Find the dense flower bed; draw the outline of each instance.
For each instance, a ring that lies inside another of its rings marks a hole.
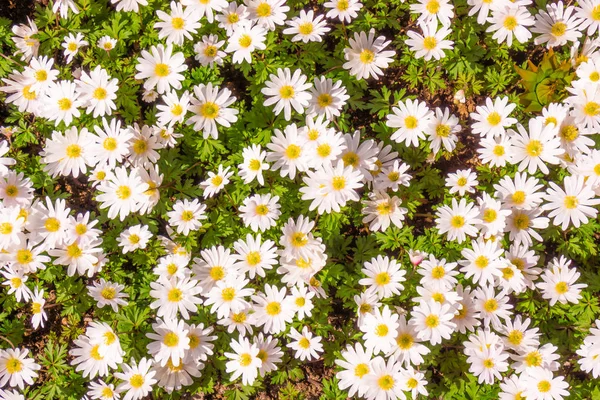
[[[583,0],[574,4],[495,0],[327,1],[246,0],[243,4],[219,0],[57,0],[38,7],[25,24],[0,18],[1,83],[0,204],[0,400],[37,399],[321,398],[412,399],[600,399],[599,259],[600,131],[600,0]]]

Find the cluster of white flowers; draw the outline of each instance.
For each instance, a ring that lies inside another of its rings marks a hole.
[[[563,229],[578,227],[597,217],[600,192],[600,155],[592,138],[600,128],[600,55],[595,42],[587,42],[580,55],[577,46],[584,30],[594,35],[600,27],[600,2],[589,0],[565,8],[562,2],[550,4],[533,18],[527,8],[531,1],[469,0],[470,12],[500,43],[527,42],[537,32],[535,43],[553,47],[575,42],[573,53],[579,63],[565,103],[549,105],[525,127],[509,116],[516,106],[506,96],[488,100],[471,114],[470,131],[479,137],[479,161],[494,168],[518,165],[515,177],[502,176],[489,193],[478,189],[477,173],[466,168],[447,175],[451,204],[437,208],[436,229],[449,240],[467,244],[459,260],[447,260],[417,251],[410,253],[411,265],[422,278],[411,310],[395,309],[381,302],[403,292],[406,272],[400,260],[381,255],[363,264],[362,294],[355,297],[358,324],[363,340],[343,350],[337,375],[341,389],[368,399],[404,399],[408,393],[427,396],[425,374],[417,369],[431,349],[458,333],[469,335],[463,346],[471,372],[484,384],[502,380],[500,398],[559,399],[568,395],[568,384],[556,372],[559,368],[557,347],[545,342],[530,320],[514,313],[509,295],[537,289],[550,305],[579,302],[582,290],[576,265],[562,256],[538,269],[539,255],[531,248],[551,222]],[[363,6],[356,0],[336,0],[323,4],[328,13],[320,16],[310,9],[288,20],[285,0],[249,0],[241,4],[219,0],[171,2],[169,12],[158,10],[155,27],[162,43],[140,53],[134,78],[143,81],[144,101],[156,103],[156,124],[123,126],[115,112],[119,82],[100,66],[73,74],[73,80],[59,80],[54,58],[39,55],[38,29],[33,21],[14,27],[14,41],[27,65],[3,79],[8,104],[63,127],[44,141],[41,162],[50,176],[88,177],[100,209],[107,209],[107,218],[125,221],[131,214],[150,214],[159,201],[163,177],[157,165],[162,150],[177,146],[178,128],[187,125],[207,139],[218,139],[220,130],[237,122],[239,114],[232,91],[207,83],[182,91],[188,64],[176,47],[194,39],[195,59],[204,66],[220,66],[230,54],[232,64],[251,63],[255,52],[266,49],[267,33],[279,28],[295,42],[320,42],[329,30],[327,18],[349,23]],[[282,213],[278,195],[253,193],[236,211],[240,220],[253,232],[227,248],[221,245],[203,249],[196,258],[182,246],[182,238],[202,228],[208,206],[199,199],[177,199],[167,213],[169,237],[158,236],[166,255],[157,260],[156,280],[150,284],[151,309],[156,311],[146,357],[126,363],[118,334],[105,322],[91,322],[70,351],[73,366],[91,381],[87,395],[93,399],[142,399],[157,385],[170,393],[193,383],[214,351],[214,327],[188,322],[202,304],[231,335],[226,371],[247,385],[277,369],[284,355],[281,340],[297,360],[317,360],[323,351],[322,339],[306,323],[300,331],[290,326],[312,316],[313,298],[328,297],[316,276],[326,265],[328,257],[322,239],[315,234],[315,222],[305,215],[291,217],[282,225],[279,243],[261,237],[275,228]],[[334,128],[350,96],[341,81],[318,75],[311,83],[301,69],[278,68],[261,89],[265,104],[288,122],[283,130],[275,129],[266,150],[254,143],[243,149],[238,167],[221,165],[201,183],[204,201],[219,194],[236,174],[245,183],[266,187],[265,173],[279,171],[280,178],[302,179],[301,196],[317,214],[339,212],[352,202],[362,202],[363,221],[371,231],[385,231],[391,226],[402,227],[409,209],[403,207],[399,192],[412,182],[408,167],[390,145]],[[73,214],[65,200],[35,199],[32,180],[12,170],[15,160],[3,156],[10,150],[7,141],[0,143],[0,260],[6,264],[0,272],[16,301],[30,304],[33,329],[43,327],[47,319],[43,288],[27,286],[28,277],[52,263],[66,267],[66,274],[93,277],[107,264],[99,222],[87,212]],[[433,153],[455,150],[462,127],[448,108],[430,109],[425,101],[407,99],[394,105],[384,124],[393,129],[390,140],[406,147],[418,147],[425,139]],[[406,43],[417,57],[440,59],[453,45],[448,37],[455,7],[447,0],[419,0],[410,6],[423,33],[409,31]],[[385,38],[372,31],[355,33],[343,51],[344,68],[357,79],[380,78],[396,53]],[[0,350],[0,387],[31,385],[40,368],[24,349]],[[87,287],[98,308],[108,306],[115,312],[128,303],[124,285],[100,279]],[[600,331],[594,328],[577,353],[582,370],[600,378]],[[132,224],[117,239],[122,254],[145,249],[154,237],[148,225]],[[71,63],[87,43],[83,33],[69,34],[62,45],[66,63]],[[73,0],[55,0],[53,10],[63,18],[79,11]],[[147,0],[111,0],[117,11],[138,12]],[[222,33],[194,38],[205,19],[217,23]],[[569,172],[561,184],[543,182],[533,174],[548,176],[551,169]],[[274,269],[281,284],[256,285],[257,277],[263,277]],[[109,53],[119,42],[106,35],[96,45]],[[76,124],[85,112],[96,122],[93,132]],[[24,398],[13,390],[0,390],[1,400]],[[503,249],[503,237],[511,244]]]

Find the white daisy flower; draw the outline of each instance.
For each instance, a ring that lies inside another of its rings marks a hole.
[[[209,82],[208,85],[201,84],[193,87],[194,94],[191,98],[191,103],[190,110],[194,115],[187,119],[186,123],[193,126],[196,131],[202,131],[204,140],[210,137],[214,139],[218,139],[218,133],[217,124],[228,127],[237,121],[238,110],[230,107],[236,100],[235,96],[231,96],[231,92],[228,88],[220,89]]]
[[[384,74],[382,69],[387,68],[393,60],[392,58],[395,54],[394,50],[384,50],[392,41],[386,41],[384,36],[380,36],[375,39],[375,30],[371,29],[368,34],[364,32],[354,33],[354,38],[349,39],[350,48],[344,48],[344,57],[347,62],[343,63],[343,68],[349,70],[350,74],[354,76],[358,79],[367,79],[371,77],[377,79]]]
[[[310,9],[307,13],[305,10],[301,10],[299,16],[294,18],[290,21],[285,22],[291,27],[283,30],[284,34],[296,35],[290,39],[294,42],[301,40],[304,44],[313,41],[318,42],[322,42],[322,36],[331,30],[326,24],[323,15],[314,16],[314,11]]]
[[[223,64],[223,59],[226,55],[225,51],[219,50],[224,44],[225,40],[219,41],[218,35],[211,35],[202,35],[202,39],[194,45],[195,58],[201,65],[206,66],[213,67],[214,64],[221,65]]]
[[[158,9],[156,13],[160,21],[154,24],[154,28],[160,29],[158,35],[160,40],[166,38],[166,44],[183,45],[185,38],[192,40],[192,34],[196,34],[201,25],[200,22],[200,16],[194,7],[186,7],[184,10],[182,3],[171,1],[170,5],[171,11],[170,14]]]
[[[323,6],[329,10],[326,15],[327,18],[333,19],[337,18],[343,23],[349,23],[358,16],[357,12],[363,8],[363,4],[358,0],[332,0],[324,3]]]
[[[578,40],[582,34],[579,26],[583,20],[578,19],[573,6],[564,7],[562,0],[557,3],[547,4],[545,10],[540,10],[535,17],[535,23],[530,31],[541,34],[533,40],[536,45],[547,43],[545,47],[550,48],[564,45],[569,41],[574,42]]]
[[[268,106],[275,104],[274,113],[278,116],[283,109],[286,121],[290,121],[292,108],[300,114],[304,113],[306,107],[309,105],[310,95],[307,91],[312,85],[306,82],[307,78],[300,69],[295,69],[293,76],[289,68],[282,69],[278,67],[277,74],[270,74],[269,80],[265,82],[266,87],[262,88],[261,91],[266,98],[263,105]]]
[[[451,29],[443,25],[439,31],[437,28],[437,20],[433,19],[428,22],[422,22],[420,25],[421,30],[424,31],[422,35],[413,31],[408,31],[407,34],[410,38],[404,42],[410,47],[410,51],[416,51],[415,58],[424,58],[425,61],[429,61],[433,57],[436,61],[446,56],[443,50],[454,48],[453,47],[453,41],[444,39],[451,33]]]
[[[265,43],[267,31],[264,27],[257,25],[252,25],[249,23],[241,23],[228,40],[228,45],[224,52],[233,53],[232,58],[233,63],[242,63],[244,60],[249,63],[252,63],[252,54],[256,49],[261,50],[266,50],[266,45]]]
[[[135,79],[146,79],[143,89],[150,90],[156,87],[159,94],[165,93],[171,88],[178,90],[182,87],[181,83],[185,77],[180,73],[188,69],[188,67],[185,62],[185,57],[183,53],[179,52],[173,54],[173,45],[169,44],[165,47],[162,43],[157,46],[152,46],[149,52],[143,49],[139,58],[138,56],[136,68],[138,72],[135,76]]]

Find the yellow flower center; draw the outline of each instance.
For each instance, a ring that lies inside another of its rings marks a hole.
[[[490,369],[488,368],[493,368],[495,364],[494,363],[492,359],[488,358],[483,360],[483,365],[484,367]]]
[[[509,280],[514,277],[514,270],[510,267],[506,267],[501,270],[504,279]]]
[[[324,158],[328,157],[331,153],[331,147],[329,144],[325,143],[318,145],[316,149],[316,150],[319,157]]]
[[[474,262],[477,267],[481,269],[482,269],[486,268],[489,264],[489,260],[486,256],[482,255],[481,255],[477,257]]]
[[[243,48],[247,48],[251,46],[252,42],[252,38],[251,36],[247,34],[242,34],[244,35],[241,35],[238,41],[238,44]]]
[[[114,393],[112,389],[109,387],[107,386],[102,389],[101,396],[108,399],[108,398],[113,399],[114,397]]]
[[[436,135],[439,137],[445,138],[449,136],[451,132],[451,127],[445,124],[438,124],[436,128]]]
[[[590,14],[591,14],[592,19],[593,19],[596,21],[600,21],[600,5],[597,5],[592,9]]]
[[[496,311],[498,308],[498,304],[496,300],[494,299],[487,299],[489,300],[485,301],[483,307],[486,312],[490,313]]]
[[[268,3],[264,2],[260,4],[259,4],[256,9],[256,13],[259,18],[269,17],[272,13],[272,9],[271,7]]]
[[[117,338],[116,334],[110,331],[108,331],[103,334],[104,339],[104,343],[107,345],[111,345],[113,343],[117,340]]]
[[[531,140],[526,146],[526,153],[531,157],[537,157],[541,155],[543,151],[544,148],[542,143],[538,140]]]
[[[384,337],[389,334],[389,329],[387,325],[385,324],[380,324],[376,327],[375,332],[375,334],[380,337]]]
[[[112,137],[107,137],[103,142],[103,148],[106,150],[110,151],[114,151],[118,147],[118,143],[116,139]]]
[[[218,116],[220,109],[220,108],[216,103],[212,102],[206,102],[200,106],[200,114],[205,118],[210,119],[214,119]]]
[[[13,277],[15,278],[10,279],[11,286],[14,288],[18,288],[21,287],[22,283],[22,279],[18,277]]]
[[[91,348],[90,351],[90,357],[95,360],[103,360],[103,355],[102,357],[99,353],[99,349],[100,345],[98,344],[97,344]]]
[[[457,229],[463,227],[465,224],[465,218],[459,215],[456,215],[452,217],[450,221],[450,224],[452,227]]]
[[[468,181],[467,182],[467,178],[463,177],[460,177],[457,181],[457,185],[460,186],[464,186],[466,185]]]
[[[43,70],[37,70],[35,74],[35,79],[40,82],[46,81],[48,77],[47,71]]]
[[[555,37],[559,37],[563,36],[566,32],[567,28],[567,26],[564,22],[558,21],[551,27],[551,34],[555,36]]]
[[[517,346],[520,345],[523,339],[523,334],[521,331],[517,330],[513,330],[508,334],[507,338],[509,342],[513,345]]]
[[[388,215],[390,214],[392,210],[392,206],[390,202],[391,201],[383,201],[377,205],[376,208],[378,215],[382,215],[383,216]]]
[[[77,158],[81,156],[82,152],[82,147],[76,144],[71,144],[66,147],[66,148],[65,152],[67,157],[72,158]]]
[[[440,5],[439,1],[435,0],[430,0],[427,4],[426,6],[426,10],[431,14],[436,14],[438,13],[440,9]]]
[[[363,49],[365,50],[362,50],[359,56],[360,61],[364,64],[369,64],[373,62],[374,61],[375,55],[373,51],[367,49]]]
[[[103,88],[99,87],[95,89],[93,93],[93,98],[95,98],[97,100],[104,100],[107,96],[107,91]]]
[[[290,99],[294,97],[295,93],[294,89],[292,86],[288,85],[283,85],[279,90],[280,97],[283,99]]]
[[[407,333],[403,334],[399,335],[396,340],[398,347],[402,350],[407,350],[413,347],[414,340],[413,336]]]
[[[229,301],[227,302],[233,301],[234,297],[235,299],[236,292],[234,288],[226,288],[222,290],[222,292],[221,296],[224,301]]]
[[[251,266],[255,266],[261,262],[261,256],[259,252],[255,251],[252,251],[247,254],[246,259],[247,263]]]
[[[252,362],[252,355],[248,353],[244,353],[240,355],[239,362],[242,367],[246,367],[250,365]]]
[[[600,104],[593,102],[588,102],[584,107],[583,112],[588,116],[594,117],[600,113]]]
[[[223,267],[219,266],[213,266],[209,272],[210,277],[215,281],[219,281],[225,277],[225,271]]]
[[[303,297],[297,297],[295,300],[295,305],[300,308],[305,306],[306,302],[306,299]]]
[[[155,75],[161,78],[167,77],[170,73],[170,68],[167,64],[161,63],[157,63],[155,67]]]
[[[349,9],[349,1],[347,0],[339,0],[336,5],[337,10],[341,12],[345,11]]]
[[[354,370],[354,375],[359,378],[361,378],[366,375],[370,372],[370,368],[369,368],[368,364],[364,363],[361,363],[357,364]]]
[[[562,295],[568,292],[569,291],[569,287],[567,283],[563,281],[556,283],[555,288],[556,292],[560,295]]]
[[[301,232],[296,232],[292,234],[291,241],[292,246],[297,247],[301,247],[305,246],[308,242],[308,238],[307,235]]]
[[[298,28],[299,33],[303,35],[308,35],[312,33],[314,29],[313,24],[310,22],[306,22],[299,25]]]
[[[546,393],[550,391],[551,389],[551,383],[547,380],[541,380],[537,385],[538,391],[542,393]]]
[[[180,30],[184,28],[185,22],[183,19],[179,17],[174,17],[176,18],[172,18],[171,24],[174,29]]]
[[[268,206],[264,204],[258,204],[255,209],[255,213],[260,216],[264,216],[268,214],[269,210]]]
[[[302,337],[299,341],[298,343],[300,347],[305,348],[303,349],[308,349],[310,346],[310,342],[306,337]]]
[[[542,357],[541,353],[536,350],[529,353],[525,356],[524,361],[528,367],[537,367],[541,365],[543,360]]]
[[[497,211],[493,209],[489,208],[491,209],[485,209],[484,213],[483,214],[483,219],[486,223],[490,223],[495,221],[497,218]]]
[[[342,159],[344,163],[344,166],[351,166],[355,168],[359,166],[360,159],[356,153],[352,152],[347,152],[347,153],[343,155]]]
[[[520,230],[523,230],[528,228],[530,224],[530,220],[528,216],[525,214],[518,214],[514,217],[513,222],[516,228]]]
[[[378,377],[377,384],[382,390],[387,391],[391,390],[394,386],[395,382],[392,376],[390,375],[384,375],[379,378]]]
[[[167,294],[167,297],[168,301],[173,302],[180,302],[183,298],[183,293],[180,289],[176,288],[171,288]]]
[[[111,300],[115,298],[116,296],[116,292],[115,288],[111,287],[104,287],[106,288],[102,289],[100,293],[103,298],[107,300]]]
[[[573,209],[577,208],[578,204],[579,204],[578,199],[576,196],[566,196],[564,200],[564,205],[566,209]]]
[[[194,219],[194,215],[192,211],[190,210],[184,210],[181,215],[182,222],[183,221],[188,222]]]
[[[274,301],[267,304],[265,308],[266,312],[269,316],[275,316],[281,313],[281,306],[279,302]]]
[[[512,31],[516,28],[518,24],[517,20],[514,16],[510,15],[508,16],[506,16],[506,17],[503,24],[504,28],[510,31]]]
[[[138,244],[140,241],[140,236],[139,236],[136,234],[130,234],[129,237],[129,242],[132,244]]]
[[[78,48],[77,44],[74,42],[70,42],[68,45],[68,50],[71,52],[75,52]]]
[[[324,108],[331,105],[333,101],[333,99],[331,95],[327,93],[322,93],[324,94],[320,94],[317,98],[317,103],[319,107]]]
[[[124,185],[117,187],[116,193],[117,197],[121,200],[126,200],[130,198],[132,194],[132,191],[130,187],[125,185]]]
[[[230,13],[227,18],[228,23],[233,24],[239,22],[239,15],[236,13]]]
[[[16,253],[16,259],[19,264],[25,265],[33,261],[33,255],[31,251],[26,249],[19,249]]]
[[[389,273],[385,272],[380,272],[375,276],[375,280],[376,284],[380,286],[389,284],[391,281],[391,277]]]
[[[208,45],[204,50],[204,55],[208,57],[214,57],[216,56],[218,51],[215,45]]]
[[[242,312],[238,313],[234,313],[231,318],[235,323],[242,323],[246,321],[247,317],[246,313]]]
[[[574,125],[567,125],[560,129],[560,136],[565,140],[570,142],[575,140],[579,135],[579,129]]]
[[[136,154],[141,154],[145,153],[148,147],[147,144],[146,140],[142,138],[138,138],[140,139],[135,140],[133,144],[133,149]]]
[[[413,129],[417,128],[418,124],[418,121],[416,117],[412,116],[409,116],[404,119],[404,121],[405,127],[408,129]]]
[[[492,112],[488,115],[487,120],[488,124],[492,126],[497,126],[501,121],[501,116],[498,112],[494,111],[495,112]]]
[[[58,104],[60,110],[63,111],[67,111],[71,109],[72,107],[72,102],[70,99],[66,98],[61,98],[63,99],[58,100],[57,104]]]
[[[44,224],[45,229],[50,232],[56,232],[60,229],[61,225],[59,220],[53,217],[47,218]]]
[[[5,190],[6,195],[9,197],[16,197],[18,194],[18,188],[14,185],[8,185]]]
[[[67,246],[67,255],[71,258],[79,258],[81,257],[83,253],[81,249],[78,245],[77,243],[70,244],[72,245]]]
[[[9,235],[11,234],[13,230],[13,226],[11,223],[5,222],[0,224],[0,234],[5,235]]]
[[[339,191],[345,188],[346,186],[346,180],[344,177],[340,176],[337,176],[332,179],[332,186],[334,190]]]
[[[424,321],[426,326],[431,329],[436,328],[439,324],[439,318],[437,315],[431,314],[427,316]]]
[[[174,347],[178,345],[179,343],[179,337],[176,333],[172,332],[168,332],[164,337],[163,342],[167,347]]]
[[[212,185],[217,187],[221,185],[223,182],[223,177],[217,175],[210,179],[212,180],[210,181]]]
[[[37,98],[37,96],[35,92],[30,90],[31,89],[31,85],[26,85],[28,86],[23,87],[22,92],[23,97],[28,100],[33,100]]]
[[[129,380],[130,386],[135,389],[137,389],[143,386],[144,382],[144,379],[142,375],[140,374],[135,374],[131,376]]]
[[[299,158],[302,150],[301,147],[295,144],[291,144],[286,148],[285,153],[286,157],[291,160]]]
[[[171,110],[172,115],[176,116],[180,116],[183,112],[183,107],[180,105],[182,104],[176,104],[171,108],[170,112]]]
[[[425,37],[423,43],[423,47],[427,50],[433,50],[435,49],[437,45],[437,41],[435,37],[433,36],[427,36],[429,37]]]
[[[524,203],[526,199],[526,194],[524,191],[518,190],[519,191],[515,191],[511,196],[513,203],[520,205]]]

